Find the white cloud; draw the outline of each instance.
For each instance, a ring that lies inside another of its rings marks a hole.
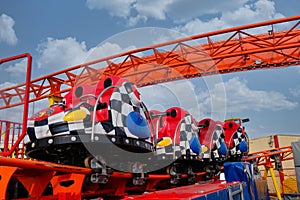
[[[131,27],[135,26],[138,22],[142,21],[145,22],[147,21],[147,17],[142,15],[139,15],[131,17],[128,19],[128,26]]]
[[[0,113],[0,119],[3,119],[14,122],[22,122],[23,112],[23,106],[18,106],[16,107],[9,108],[5,109],[2,109]],[[10,87],[18,85],[16,84],[18,83],[9,82],[5,82],[0,84],[0,90],[5,89]],[[18,97],[17,97],[10,99],[10,103],[14,103],[17,98],[18,100]],[[2,106],[6,105],[4,104],[6,103],[2,100],[0,100],[1,107]],[[10,93],[13,91],[8,91],[6,92]]]
[[[166,8],[167,15],[176,22],[181,23],[181,22],[185,22],[189,20],[207,15],[217,15],[225,11],[226,11],[230,12],[235,10],[244,5],[249,0],[235,0],[227,1],[219,0],[201,1],[187,0],[183,1],[179,0],[176,0]]]
[[[133,6],[133,2],[134,3],[137,1],[135,0],[112,0],[108,1],[98,0],[87,0],[86,3],[87,7],[90,9],[100,9],[98,10],[104,9],[108,11],[111,16],[124,17],[124,18],[128,17]]]
[[[18,40],[16,36],[15,30],[13,28],[15,21],[9,16],[5,14],[2,14],[0,17],[0,43],[2,42],[6,43],[10,45],[14,45],[16,44]]]
[[[185,109],[197,119],[200,119],[200,114],[201,108],[198,103],[197,96],[195,93],[195,86],[188,80],[181,80],[179,81],[171,82],[155,85],[139,88],[141,95],[142,99],[149,110],[155,110],[164,111],[171,107],[179,107]]]
[[[26,72],[27,65],[27,61],[28,60],[24,59],[23,60],[19,62],[9,66],[6,68],[5,69],[6,72],[10,73],[15,76],[16,75],[24,75]]]
[[[245,4],[240,7],[235,7],[235,9],[225,9],[220,7],[214,12],[218,12],[220,16],[211,19],[206,21],[199,18],[195,18],[189,22],[183,25],[177,26],[175,29],[181,32],[187,33],[192,35],[210,31],[217,30],[240,25],[248,24],[256,22],[269,20],[271,19],[285,17],[280,13],[276,12],[275,7],[275,3],[270,0],[259,0],[254,3],[249,3]]]
[[[108,11],[111,16],[115,16],[124,18],[129,20],[129,25],[135,25],[140,20],[147,21],[148,18],[152,18],[158,20],[164,20],[168,17],[172,20],[176,22],[181,22],[189,20],[207,14],[217,14],[223,10],[230,11],[237,9],[247,2],[247,0],[236,0],[230,1],[214,0],[207,2],[201,1],[187,0],[183,1],[179,0],[154,0],[150,1],[146,0],[128,0],[124,1],[118,0],[105,1],[97,0],[87,0],[86,4],[89,9],[97,9],[101,10],[104,9]]]
[[[214,101],[220,101],[221,104],[225,100],[216,98],[220,92],[224,87],[226,94],[226,108],[227,112],[231,113],[235,113],[247,110],[253,110],[257,111],[266,110],[270,110],[274,111],[281,110],[289,110],[294,108],[298,106],[298,103],[288,100],[287,97],[280,93],[275,91],[271,91],[255,90],[249,88],[246,81],[235,77],[236,78],[232,78],[226,82],[216,84],[213,89],[209,91],[209,95],[204,93],[199,96],[199,99],[201,103],[201,108],[210,108],[210,97]]]
[[[135,46],[131,46],[124,48],[122,48],[119,44],[108,42],[104,42],[97,46],[90,49],[87,53],[89,54],[87,58],[87,61],[96,60],[94,59],[105,58],[103,57],[114,55],[118,53],[123,52],[137,48]]]
[[[254,22],[261,21],[270,20],[275,18],[284,17],[281,13],[277,13],[275,9],[275,4],[273,1],[267,0],[259,0],[252,4],[247,4],[242,7],[239,8],[233,12],[224,12],[221,19],[225,21],[230,25],[241,24],[253,23]]]
[[[8,120],[6,121],[17,122],[22,122],[23,114],[23,106],[16,106],[18,107],[14,107],[6,109],[1,110],[0,114],[0,118],[3,119]]]
[[[74,38],[69,37],[65,39],[59,39],[47,38],[47,41],[43,43],[39,44],[37,50],[40,55],[40,56],[37,61],[37,64],[39,68],[52,68],[54,72],[54,70],[60,69],[63,67],[68,67],[77,64],[82,63],[85,58],[87,50],[86,47],[85,42],[79,42]]]
[[[16,83],[9,82],[5,82],[0,84],[0,89],[3,89],[11,87],[16,85]]]
[[[130,50],[137,48],[132,45],[124,48],[117,44],[109,42],[105,42],[95,47],[87,49],[85,42],[80,42],[73,38],[69,37],[64,39],[58,39],[48,38],[46,42],[39,44],[37,50],[40,55],[37,60],[37,64],[38,68],[49,69],[53,72],[56,70],[61,70],[65,68],[80,64],[97,59],[102,58],[116,54],[122,52]],[[106,63],[103,64],[106,66]]]
[[[225,1],[219,0],[203,1],[187,0],[183,1],[179,0],[167,0],[163,1],[157,0],[150,1],[146,0],[128,0],[124,1],[118,0],[105,1],[97,0],[87,0],[86,2],[88,9],[104,9],[108,11],[111,16],[121,17],[126,20],[129,26],[134,26],[139,22],[143,21],[144,22],[151,18],[157,20],[163,20],[170,19],[175,23],[182,24],[175,28],[188,34],[194,34],[229,27],[277,18],[284,17],[281,13],[276,12],[274,0],[259,0],[255,1],[245,0],[239,0]]]
[[[219,10],[220,14],[220,17],[216,17],[211,19],[207,21],[201,20],[200,18],[196,18],[192,20],[184,25],[177,26],[175,29],[181,32],[187,33],[192,35],[226,28],[231,27],[263,21],[270,20],[276,18],[281,18],[285,16],[280,13],[276,12],[275,7],[275,2],[268,0],[259,0],[252,4],[245,4],[241,7],[236,8],[235,10],[228,9],[223,9]],[[263,28],[255,29],[254,31],[255,33],[268,31],[266,30],[270,28]]]
[[[203,77],[200,79],[187,79],[155,85],[140,88],[141,95],[148,109],[157,109],[163,111],[171,107],[177,106],[182,108],[188,111],[197,120],[203,119],[204,117],[208,117],[219,120],[224,120],[226,113],[226,107],[225,100],[226,98],[224,86],[221,76],[216,75],[212,76]]]
[[[96,9],[100,10],[104,9],[112,16],[120,17],[126,19],[127,25],[131,26],[135,26],[138,22],[142,21],[146,22],[149,17],[155,19],[162,20],[166,19],[166,7],[175,0],[167,0],[163,1],[157,0],[150,1],[146,0],[113,0],[109,1],[95,0],[86,0],[86,4],[89,9]]]
[[[151,0],[153,1],[145,0],[138,0],[136,3],[135,8],[138,13],[143,16],[150,17],[160,20],[165,20],[166,18],[167,12],[166,14],[166,9],[170,4],[174,3],[174,0],[163,0],[165,1],[157,0]]]
[[[294,97],[300,97],[300,88],[290,88],[289,91]]]
[[[198,18],[196,18],[182,26],[178,26],[174,29],[180,32],[185,33],[189,35],[191,35],[208,32],[213,30],[217,30],[222,29],[228,26],[225,21],[221,20],[217,18],[214,18],[209,21],[203,21]]]

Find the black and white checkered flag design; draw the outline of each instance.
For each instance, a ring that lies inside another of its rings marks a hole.
[[[138,138],[138,137],[130,133],[127,126],[126,125],[126,118],[129,114],[129,113],[134,111],[139,113],[143,115],[143,113],[141,113],[141,108],[134,105],[133,106],[131,99],[129,95],[130,93],[132,96],[131,84],[127,84],[128,82],[115,90],[112,95],[110,100],[109,111],[111,113],[112,123],[113,127],[115,127],[116,135],[129,137],[134,138]]]
[[[242,140],[243,141],[247,141],[245,140],[248,138],[244,137],[243,138],[242,127],[239,127],[237,131],[233,134],[232,139],[233,146],[229,151],[231,156],[232,155],[240,155],[243,153],[240,150],[239,146]]]
[[[61,112],[48,117],[38,121],[36,120],[28,120],[27,125],[27,134],[24,139],[24,143],[26,144],[30,142],[44,138],[53,137],[51,136],[65,135],[69,134],[71,135],[84,134],[89,127],[91,127],[91,123],[88,119],[89,119],[89,115],[85,119],[81,120],[67,122],[63,120],[64,116],[71,111],[64,111],[66,112]],[[57,106],[61,106],[63,105],[59,105]],[[50,106],[49,111],[51,108]]]
[[[212,133],[211,141],[211,145],[207,152],[204,153],[203,158],[209,159],[213,158],[217,159],[223,157],[220,152],[221,144],[221,143],[225,143],[224,138],[225,137],[223,129],[221,125],[217,124],[216,123],[216,128],[213,134]]]
[[[214,158],[221,158],[222,156],[220,152],[221,145],[222,141],[224,144],[224,132],[221,126],[222,125],[217,124],[216,127],[216,129],[213,135],[213,143],[212,141],[213,146],[212,153]]]

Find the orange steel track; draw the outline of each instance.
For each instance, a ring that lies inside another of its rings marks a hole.
[[[47,97],[51,94],[60,95],[68,91],[74,86],[77,77],[75,70],[80,69],[84,72],[78,80],[78,83],[89,81],[90,82],[96,81],[103,76],[114,75],[125,77],[134,82],[140,87],[150,85],[187,78],[191,78],[211,75],[261,69],[294,66],[299,65],[300,59],[300,16],[294,16],[285,18],[231,28],[197,35],[172,41],[133,50],[99,59],[78,65],[35,79],[30,82],[30,102],[36,101]],[[8,108],[22,104],[25,93],[24,90],[26,83],[0,90],[0,109]],[[255,28],[261,28],[265,30],[265,34],[253,34]],[[274,26],[289,27],[282,31],[276,31]],[[104,66],[101,70],[94,68],[100,65]],[[221,38],[224,39],[216,42],[212,40]],[[4,62],[4,60],[0,60],[0,64]],[[113,62],[116,58],[118,63]],[[137,55],[147,55],[142,57]]]
[[[147,178],[147,183],[143,186],[127,186],[128,179],[134,178],[132,173],[114,172],[110,176],[109,182],[104,185],[86,185],[85,183],[87,176],[93,171],[89,168],[85,168],[56,164],[48,162],[0,157],[0,199],[12,199],[12,196],[8,196],[12,186],[14,186],[11,181],[19,182],[23,185],[29,197],[25,197],[23,198],[17,197],[17,199],[78,199],[92,197],[98,197],[102,195],[122,196],[128,191],[136,191],[141,190],[154,191],[157,183],[161,181],[170,179],[172,177],[167,174],[150,174]],[[45,195],[43,193],[50,184],[52,189],[51,194]],[[205,172],[196,173],[198,177],[205,175]],[[188,178],[188,174],[182,174],[182,178]]]
[[[0,199],[11,199],[14,197],[8,196],[7,192],[13,181],[22,183],[27,192],[30,197],[29,199],[41,199],[42,194],[46,187],[51,183],[53,186],[53,194],[56,198],[51,199],[58,199],[57,195],[61,195],[64,193],[72,192],[74,196],[75,195],[82,195],[81,192],[82,183],[84,180],[85,176],[91,172],[91,169],[56,164],[45,162],[36,161],[28,160],[23,160],[11,158],[0,157],[0,177],[1,175],[0,184]],[[62,183],[67,181],[71,181],[74,183],[69,187],[64,187]]]

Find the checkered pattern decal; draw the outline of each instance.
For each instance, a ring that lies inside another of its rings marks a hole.
[[[40,139],[50,137],[55,135],[78,134],[85,133],[85,129],[91,127],[91,122],[87,120],[85,120],[90,118],[89,117],[85,118],[87,119],[70,122],[64,122],[63,118],[69,111],[65,111],[67,112],[61,112],[38,121],[36,120],[28,120],[27,125],[27,135],[25,138],[24,142],[27,143],[31,141],[35,141],[36,139]]]
[[[174,146],[172,143],[171,145],[164,147],[158,147],[156,150],[156,154],[159,155],[173,155],[174,153]],[[181,155],[181,150],[179,145],[175,145],[175,155]]]
[[[110,100],[109,111],[111,115],[112,122],[112,126],[115,127],[116,135],[129,137],[133,138],[137,138],[138,137],[132,134],[131,134],[126,125],[126,118],[129,114],[129,113],[133,111],[138,112],[143,115],[141,111],[140,107],[134,106],[131,101],[129,94],[132,94],[132,90],[131,85],[133,85],[129,82],[127,82],[115,90],[112,95]]]
[[[216,129],[214,133],[213,134],[212,142],[213,146],[212,150],[212,154],[214,158],[220,158],[224,156],[220,153],[220,151],[219,150],[221,146],[222,141],[224,143],[225,143],[224,140],[224,136],[225,138],[223,128],[222,129],[221,125],[217,124],[216,127]]]
[[[230,150],[230,155],[241,155],[242,153],[239,148],[239,146],[241,142],[242,141],[246,141],[247,143],[247,136],[242,133],[242,127],[239,127],[237,131],[233,134],[232,140],[233,146]]]
[[[217,124],[214,133],[212,135],[211,141],[211,145],[207,152],[204,153],[203,158],[211,159],[212,158],[218,159],[219,158],[224,157],[220,152],[221,142],[225,143],[224,139],[225,135],[224,136],[224,131],[221,125]]]
[[[182,121],[181,120],[180,129],[180,146],[182,155],[188,154],[192,155],[196,155],[190,148],[190,141],[192,137],[195,134],[197,136],[198,129],[197,129],[195,124],[193,124],[192,117],[191,115],[186,115]]]
[[[133,111],[139,112],[143,116],[145,116],[143,109],[143,105],[136,97],[134,100],[134,106],[131,99],[134,94],[132,90],[132,86],[133,84],[129,82],[125,82],[123,85],[115,89],[110,98],[108,109],[111,121],[100,122],[95,125],[95,134],[99,134],[114,135],[122,136],[134,138],[138,138],[138,137],[130,133],[126,125],[126,118],[129,113]],[[25,143],[34,142],[35,140],[50,137],[54,135],[79,134],[91,134],[92,130],[91,131],[92,123],[90,120],[90,115],[82,120],[67,122],[62,119],[70,110],[67,111],[58,113],[38,121],[36,120],[28,120],[27,127],[27,134],[25,138]],[[88,114],[90,112],[86,109],[85,109]]]
[[[191,115],[186,115],[179,123],[179,132],[177,133],[180,133],[180,141],[179,145],[177,144],[175,144],[175,154],[178,155],[196,155],[190,148],[190,141],[193,135],[196,135],[197,139],[198,137],[198,129],[196,125],[194,123]],[[166,147],[161,147],[157,148],[157,152],[155,152],[159,155],[164,154],[170,155],[174,154],[174,144],[172,144]],[[175,136],[178,137],[178,136],[179,135]]]

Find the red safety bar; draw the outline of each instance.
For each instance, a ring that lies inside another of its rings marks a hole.
[[[274,156],[279,156],[281,162],[282,161],[293,160],[293,154],[292,147],[290,146],[284,146],[286,147],[275,148],[273,149],[256,152],[254,152],[248,155],[244,160],[247,161],[251,162],[254,161],[256,162],[257,166],[263,166],[271,164],[276,162],[275,161]]]
[[[0,60],[0,64],[20,59],[27,58],[27,64],[26,77],[25,92],[19,95],[20,99],[21,98],[24,105],[23,109],[22,134],[18,136],[17,140],[13,143],[12,142],[12,147],[6,151],[0,153],[1,156],[12,156],[13,152],[15,152],[21,142],[24,138],[26,134],[27,124],[28,114],[30,85],[31,77],[32,61],[32,57],[29,53],[25,53],[23,54],[22,54],[6,58]],[[2,98],[9,94],[4,92],[0,94]],[[9,101],[12,99],[10,98],[7,100]],[[16,90],[17,94],[18,93],[20,92]]]

